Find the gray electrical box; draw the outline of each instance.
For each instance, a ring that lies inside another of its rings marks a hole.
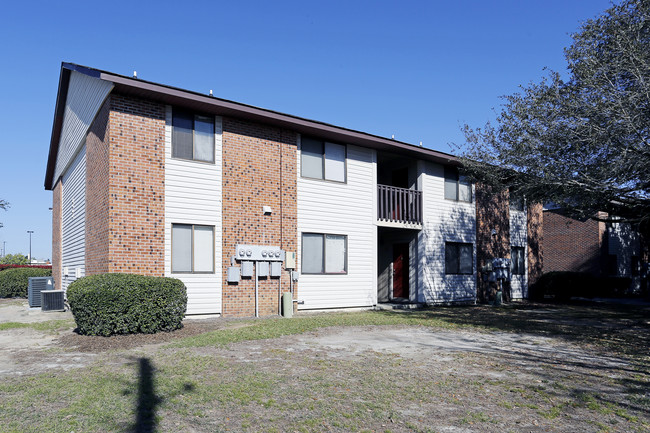
[[[297,282],[299,278],[299,272],[297,271],[291,271],[291,278],[293,282]]]
[[[236,267],[232,266],[234,267],[228,267],[227,270],[227,282],[230,283],[238,283],[240,280],[240,267]]]
[[[240,261],[246,260],[257,261],[285,261],[285,251],[281,250],[279,246],[247,245],[249,244],[237,244],[235,258]]]
[[[265,262],[259,261],[261,262],[257,262],[256,267],[257,265],[257,274],[258,278],[262,278],[270,276],[269,275],[269,262]]]
[[[242,261],[241,264],[241,276],[244,277],[251,278],[253,275],[253,263],[255,262],[249,261]]]
[[[280,277],[281,277],[282,263],[280,262],[271,262],[270,272],[270,276],[275,278]]]

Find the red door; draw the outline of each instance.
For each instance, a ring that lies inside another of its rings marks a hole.
[[[409,298],[409,244],[407,243],[393,244],[393,298]]]

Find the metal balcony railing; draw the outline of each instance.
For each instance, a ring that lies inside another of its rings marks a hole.
[[[391,222],[422,225],[422,192],[414,190],[385,185],[378,184],[378,219],[381,220]]]

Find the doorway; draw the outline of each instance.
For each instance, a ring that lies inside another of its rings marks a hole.
[[[395,243],[393,246],[393,298],[398,298],[409,299],[409,243]]]

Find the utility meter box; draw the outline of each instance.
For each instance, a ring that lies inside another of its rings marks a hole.
[[[253,263],[255,262],[249,261],[242,261],[241,264],[241,275],[242,277],[251,278],[253,275]]]
[[[265,262],[261,261],[257,263],[257,274],[258,278],[262,278],[270,276],[269,275],[269,262]]]
[[[241,268],[232,266],[227,268],[227,282],[230,283],[238,283],[240,280],[240,269]]]
[[[288,269],[295,269],[296,267],[296,253],[294,252],[286,252],[285,268]]]
[[[270,266],[270,276],[276,278],[281,277],[282,262],[271,262]]]

